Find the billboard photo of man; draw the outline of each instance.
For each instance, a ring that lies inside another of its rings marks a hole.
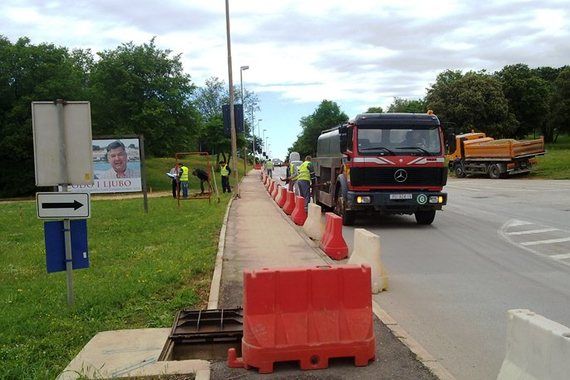
[[[107,145],[106,150],[106,157],[107,161],[111,166],[108,170],[101,174],[98,178],[103,179],[130,178],[140,177],[132,168],[128,168],[128,156],[126,147],[121,141],[115,140]]]
[[[71,191],[86,191],[92,193],[109,193],[138,192],[142,191],[141,170],[140,143],[139,138],[122,138],[117,137],[110,139],[92,139],[93,168],[94,176],[93,184],[87,185],[71,186]]]

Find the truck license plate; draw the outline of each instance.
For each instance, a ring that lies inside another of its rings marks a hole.
[[[390,194],[390,200],[397,200],[412,199],[412,195],[411,193],[407,193],[405,194]]]

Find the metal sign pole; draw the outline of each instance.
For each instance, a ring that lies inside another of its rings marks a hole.
[[[70,219],[64,219],[63,222],[64,230],[65,252],[66,273],[67,283],[67,301],[69,306],[74,305],[73,279],[72,275],[73,271],[72,254],[71,234]],[[68,192],[68,186],[63,184],[62,188],[63,192]]]
[[[71,234],[70,219],[63,219],[64,232],[66,273],[67,285],[67,300],[68,306],[74,305],[73,278],[72,249],[71,240]],[[57,99],[56,103],[60,136],[61,145],[60,149],[61,155],[61,163],[64,174],[65,172],[66,183],[62,185],[62,192],[68,192],[69,174],[68,166],[66,142],[63,107],[66,102],[62,99]]]

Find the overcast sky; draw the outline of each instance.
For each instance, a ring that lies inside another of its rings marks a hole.
[[[532,67],[543,66],[558,67],[570,63],[570,1],[545,0],[541,1],[413,1],[279,0],[230,0],[232,51],[234,83],[239,86],[240,66],[249,65],[250,69],[243,72],[244,87],[258,93],[262,110],[256,116],[269,139],[271,155],[282,158],[300,131],[299,119],[312,113],[323,99],[334,100],[350,118],[372,106],[388,107],[394,97],[421,98],[440,71],[450,69],[495,71],[508,64],[525,63]],[[200,87],[208,77],[216,76],[228,83],[225,13],[225,2],[221,0],[202,0],[120,1],[116,0],[36,1],[1,0],[0,5],[0,33],[13,41],[27,35],[35,45],[44,41],[71,48],[90,48],[94,52],[114,48],[124,42],[144,43],[155,36],[158,47],[181,54],[185,70]]]

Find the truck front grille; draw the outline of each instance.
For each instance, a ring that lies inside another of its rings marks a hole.
[[[366,168],[352,167],[350,171],[351,182],[353,186],[371,186],[394,185],[399,185],[408,186],[413,185],[436,186],[441,186],[445,185],[447,178],[446,168],[390,168],[368,167]],[[407,176],[406,180],[401,182],[396,181],[395,174],[400,169],[406,170]]]

